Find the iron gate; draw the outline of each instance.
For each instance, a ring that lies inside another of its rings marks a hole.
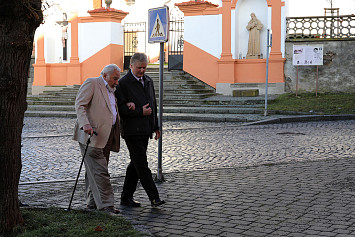
[[[124,70],[125,70],[129,69],[130,61],[131,56],[135,53],[138,52],[146,52],[146,23],[144,22],[140,22],[138,23],[125,23],[124,26]]]
[[[179,19],[174,19],[170,21],[169,22],[170,26],[169,30],[168,57],[168,70],[183,70],[183,58],[184,36],[184,22],[183,18],[177,18]]]

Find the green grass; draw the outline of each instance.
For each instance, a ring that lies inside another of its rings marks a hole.
[[[24,220],[24,225],[16,228],[15,232],[17,236],[23,237],[44,236],[49,236],[53,237],[58,236],[64,236],[68,237],[75,236],[97,236],[134,237],[144,236],[137,231],[133,229],[132,225],[121,217],[107,214],[107,213],[98,211],[72,210],[68,212],[58,208],[49,208],[37,209],[28,208],[24,209],[21,209]]]
[[[279,96],[276,100],[272,101],[268,104],[268,110],[290,111],[305,112],[309,113],[309,112],[317,114],[355,114],[355,94],[333,94],[327,93],[315,95],[315,93],[306,93],[297,95],[288,93]]]

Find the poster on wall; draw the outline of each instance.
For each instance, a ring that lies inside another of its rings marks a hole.
[[[323,45],[293,45],[293,65],[296,66],[304,66],[319,65],[323,65]]]

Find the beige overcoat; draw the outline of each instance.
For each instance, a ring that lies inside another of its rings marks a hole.
[[[89,146],[99,148],[103,148],[106,146],[112,127],[113,116],[107,90],[102,76],[95,78],[89,78],[83,83],[78,92],[75,103],[75,107],[77,118],[75,126],[73,139],[83,144],[86,144],[88,138],[88,134],[84,132],[83,127],[86,124],[90,124],[98,134],[97,136],[94,135],[91,139]],[[111,150],[118,153],[120,146],[120,140],[119,117],[117,112],[117,118],[114,127],[113,145]],[[116,105],[116,111],[117,109],[117,103]]]

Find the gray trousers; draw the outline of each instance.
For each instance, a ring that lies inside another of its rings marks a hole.
[[[86,195],[86,202],[88,206],[95,206],[96,204],[97,209],[101,209],[114,206],[114,195],[112,187],[110,181],[110,176],[108,172],[108,166],[107,159],[104,154],[104,149],[100,148],[90,147],[89,145],[84,161],[86,171],[85,175]],[[79,143],[82,154],[83,156],[86,146],[86,145]]]

